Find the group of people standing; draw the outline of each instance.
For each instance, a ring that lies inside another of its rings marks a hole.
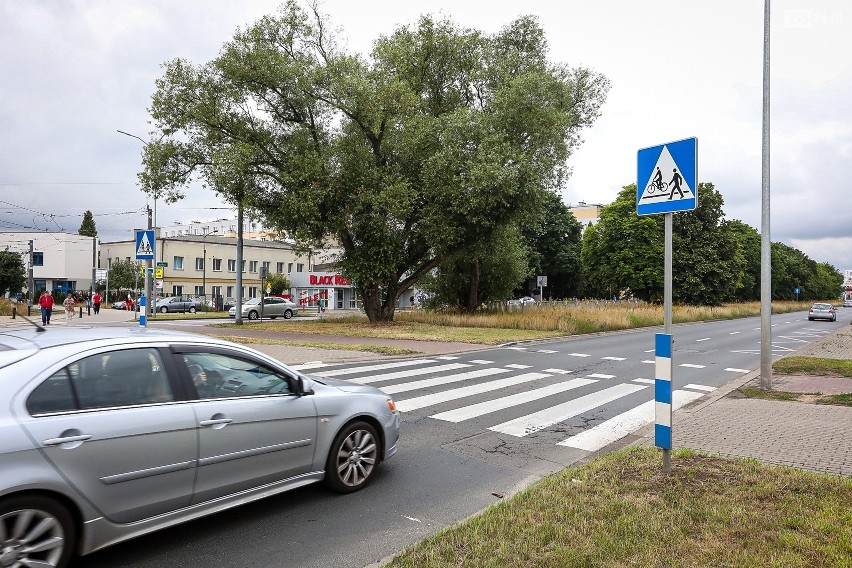
[[[42,322],[43,325],[49,325],[53,310],[54,304],[53,296],[45,290],[41,295],[39,299],[39,305],[41,310]],[[66,322],[70,324],[73,319],[73,313],[76,302],[72,294],[68,293],[63,303],[65,312]],[[99,313],[102,297],[96,291],[94,295],[86,300],[88,306],[90,301],[96,315]]]

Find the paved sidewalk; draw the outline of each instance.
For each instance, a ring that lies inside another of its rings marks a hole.
[[[759,370],[731,381],[709,397],[675,412],[673,420],[673,444],[675,448],[689,448],[726,456],[755,458],[763,462],[852,477],[852,407],[745,398],[734,392],[740,387],[759,380]],[[852,329],[843,328],[812,343],[795,354],[817,357],[852,359]],[[778,390],[793,390],[812,379],[808,389],[839,385],[842,392],[852,392],[852,379],[801,377],[786,378],[779,376],[773,379],[773,387]],[[649,445],[654,443],[653,425],[639,432],[640,439],[634,443]]]

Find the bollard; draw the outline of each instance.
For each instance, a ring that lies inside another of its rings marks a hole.
[[[30,317],[31,315],[31,313],[32,305],[28,304],[27,309],[27,316]]]
[[[13,306],[12,309],[12,319],[16,319],[16,312],[17,310],[15,306]]]
[[[82,318],[83,316],[83,309],[81,305],[79,308],[79,318]]]
[[[142,329],[147,327],[147,316],[146,318],[147,310],[147,299],[145,296],[141,296],[137,305],[140,309],[139,314],[139,325]]]

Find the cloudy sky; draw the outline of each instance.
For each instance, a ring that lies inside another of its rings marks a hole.
[[[562,192],[567,204],[610,202],[622,186],[635,182],[637,149],[694,136],[698,138],[698,177],[701,182],[713,182],[725,199],[725,215],[761,229],[761,140],[763,1],[608,0],[490,1],[429,0],[425,2],[326,0],[321,6],[348,41],[349,50],[368,55],[373,40],[427,13],[449,16],[460,24],[493,33],[520,15],[537,14],[546,32],[553,60],[589,67],[608,76],[613,86],[598,122],[584,134],[585,142],[570,160],[574,174]],[[136,185],[142,142],[116,132],[121,129],[147,140],[150,129],[147,110],[163,62],[180,56],[198,64],[211,60],[236,29],[275,11],[281,2],[267,0],[0,0],[0,129],[0,230],[78,230],[84,210],[92,210],[102,240],[129,239],[129,229],[146,226],[145,205],[151,203]],[[840,269],[852,268],[852,34],[852,4],[844,0],[777,0],[772,3],[771,44],[771,233],[773,241],[782,241]],[[198,187],[177,205],[157,204],[157,225],[229,217],[233,213]]]

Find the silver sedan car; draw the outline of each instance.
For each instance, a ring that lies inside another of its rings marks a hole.
[[[287,319],[291,319],[299,306],[289,300],[276,296],[268,296],[263,298],[263,304],[261,308],[261,298],[253,298],[246,301],[242,306],[241,315],[251,320],[256,320],[261,317],[273,319],[280,317]],[[229,317],[235,317],[236,313],[236,307],[229,308]]]
[[[380,462],[396,454],[400,419],[392,399],[377,389],[341,381],[312,379],[252,349],[209,337],[148,329],[100,328],[51,328],[4,329],[0,340],[0,566],[65,566],[73,555],[83,555],[127,539],[321,480],[338,492],[352,492],[368,485]]]

